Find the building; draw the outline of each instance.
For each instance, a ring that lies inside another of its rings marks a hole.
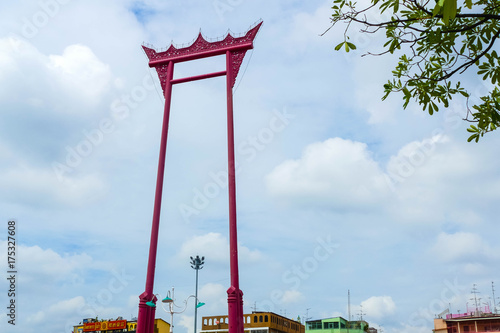
[[[73,333],[96,332],[106,333],[127,332],[136,332],[137,326],[137,320],[128,321],[123,319],[122,317],[119,317],[115,320],[98,320],[93,318],[85,319],[78,325],[74,325]],[[170,333],[170,324],[165,321],[161,319],[155,319],[154,329],[154,333]]]
[[[271,312],[252,312],[252,314],[244,314],[244,329],[245,333],[305,333],[305,327],[299,322],[276,314]],[[228,333],[228,315],[220,315],[218,316],[214,316],[202,317],[202,328],[201,333]]]
[[[434,319],[434,333],[455,333],[484,332],[500,332],[500,315],[486,312],[466,312],[468,313],[456,314],[447,314],[445,319],[443,318],[438,318]]]
[[[365,321],[361,320],[357,321],[349,321],[341,317],[333,317],[335,318],[330,318],[310,321],[306,321],[306,333],[366,333],[369,329],[369,324]]]

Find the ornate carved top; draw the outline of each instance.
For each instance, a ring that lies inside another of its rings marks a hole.
[[[234,37],[229,33],[221,40],[211,42],[206,40],[200,32],[195,41],[189,46],[182,48],[176,48],[172,43],[166,51],[158,52],[155,49],[147,47],[143,45],[143,48],[150,61],[175,59],[184,56],[192,55],[194,58],[198,54],[208,51],[220,50],[222,54],[232,47],[248,43],[252,43],[258,32],[263,22],[261,21],[245,33],[245,35],[240,37]]]
[[[231,54],[231,84],[234,86],[240,67],[247,50],[253,47],[253,41],[257,34],[263,22],[259,21],[255,26],[250,29],[241,37],[233,37],[230,32],[221,40],[211,42],[206,40],[200,32],[195,41],[190,46],[178,48],[171,44],[166,51],[157,52],[155,49],[142,45],[143,48],[150,61],[150,67],[155,67],[159,76],[160,81],[163,91],[165,88],[167,73],[167,65],[169,61],[179,62],[192,60],[212,56],[223,54],[230,50]]]

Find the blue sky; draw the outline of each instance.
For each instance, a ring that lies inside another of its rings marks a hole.
[[[381,36],[352,35],[358,49],[348,54],[332,50],[342,39],[343,29],[334,29],[320,36],[329,26],[331,1],[185,1],[181,3],[157,1],[93,1],[48,0],[0,4],[0,213],[2,221],[0,262],[6,263],[7,220],[17,219],[18,265],[18,325],[8,325],[2,309],[1,332],[65,331],[86,317],[136,317],[138,297],[144,290],[163,106],[157,75],[150,68],[140,45],[145,42],[160,48],[192,41],[200,31],[208,38],[222,37],[229,29],[240,34],[261,18],[265,22],[242,66],[234,95],[240,273],[240,286],[244,294],[244,311],[260,310],[315,319],[348,315],[347,290],[351,291],[351,315],[356,320],[360,311],[370,324],[387,332],[430,332],[434,316],[450,306],[453,312],[465,309],[475,283],[484,302],[491,301],[491,281],[498,283],[499,244],[496,206],[500,195],[499,162],[494,153],[500,139],[495,132],[475,144],[467,143],[464,100],[454,100],[449,108],[431,117],[414,104],[403,110],[399,95],[382,102],[383,87],[397,58],[361,57],[362,53],[380,48]],[[206,266],[200,272],[199,298],[207,304],[197,312],[201,316],[227,313],[226,291],[229,286],[227,188],[223,177],[226,167],[225,78],[217,78],[174,86],[154,293],[164,296],[174,286],[177,304],[194,292],[195,275],[189,264],[189,256],[205,255]],[[221,58],[176,67],[176,77],[222,69],[225,61]],[[193,331],[193,310],[174,316],[175,332]],[[469,73],[460,78],[476,99],[488,86]],[[5,310],[7,282],[2,278],[0,300]],[[170,315],[159,308],[157,314],[170,322]]]

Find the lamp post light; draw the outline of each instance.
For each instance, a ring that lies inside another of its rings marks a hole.
[[[172,294],[170,294],[170,290],[168,293],[167,291],[167,295],[163,300],[162,298],[162,306],[163,310],[170,313],[171,317],[170,329],[170,333],[173,333],[173,315],[183,313],[187,308],[188,300],[191,298],[195,298],[195,309],[196,309],[206,304],[202,302],[199,302],[198,298],[194,295],[190,295],[184,302],[184,307],[182,311],[176,311],[175,312],[174,307],[182,308],[174,303],[174,289],[172,286]],[[164,304],[169,304],[169,308],[167,311],[163,305]]]
[[[191,262],[191,266],[196,272],[195,294],[196,300],[198,300],[198,271],[203,268],[204,262],[204,256],[200,258],[198,254],[195,258],[191,257],[190,256]],[[198,305],[198,301],[195,307],[194,320],[194,333],[196,333],[197,325],[197,311]]]
[[[167,295],[162,301],[162,303],[167,303],[169,304],[169,311],[166,311],[166,309],[164,309],[165,311],[170,313],[171,314],[170,329],[170,333],[173,333],[173,328],[174,324],[173,323],[174,307],[174,287],[172,287],[172,293],[171,295],[169,290],[167,293]],[[163,304],[162,305],[163,308]]]

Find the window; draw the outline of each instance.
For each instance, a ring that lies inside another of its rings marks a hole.
[[[329,328],[338,329],[340,325],[340,323],[338,322],[331,322],[329,326]]]
[[[322,322],[320,321],[311,321],[306,323],[307,325],[307,329],[309,330],[322,329]]]
[[[338,328],[338,322],[325,322],[324,325],[324,329],[329,329]],[[336,328],[335,326],[336,323]]]
[[[266,323],[267,321],[268,323],[268,315],[265,315],[265,319],[264,317]]]

